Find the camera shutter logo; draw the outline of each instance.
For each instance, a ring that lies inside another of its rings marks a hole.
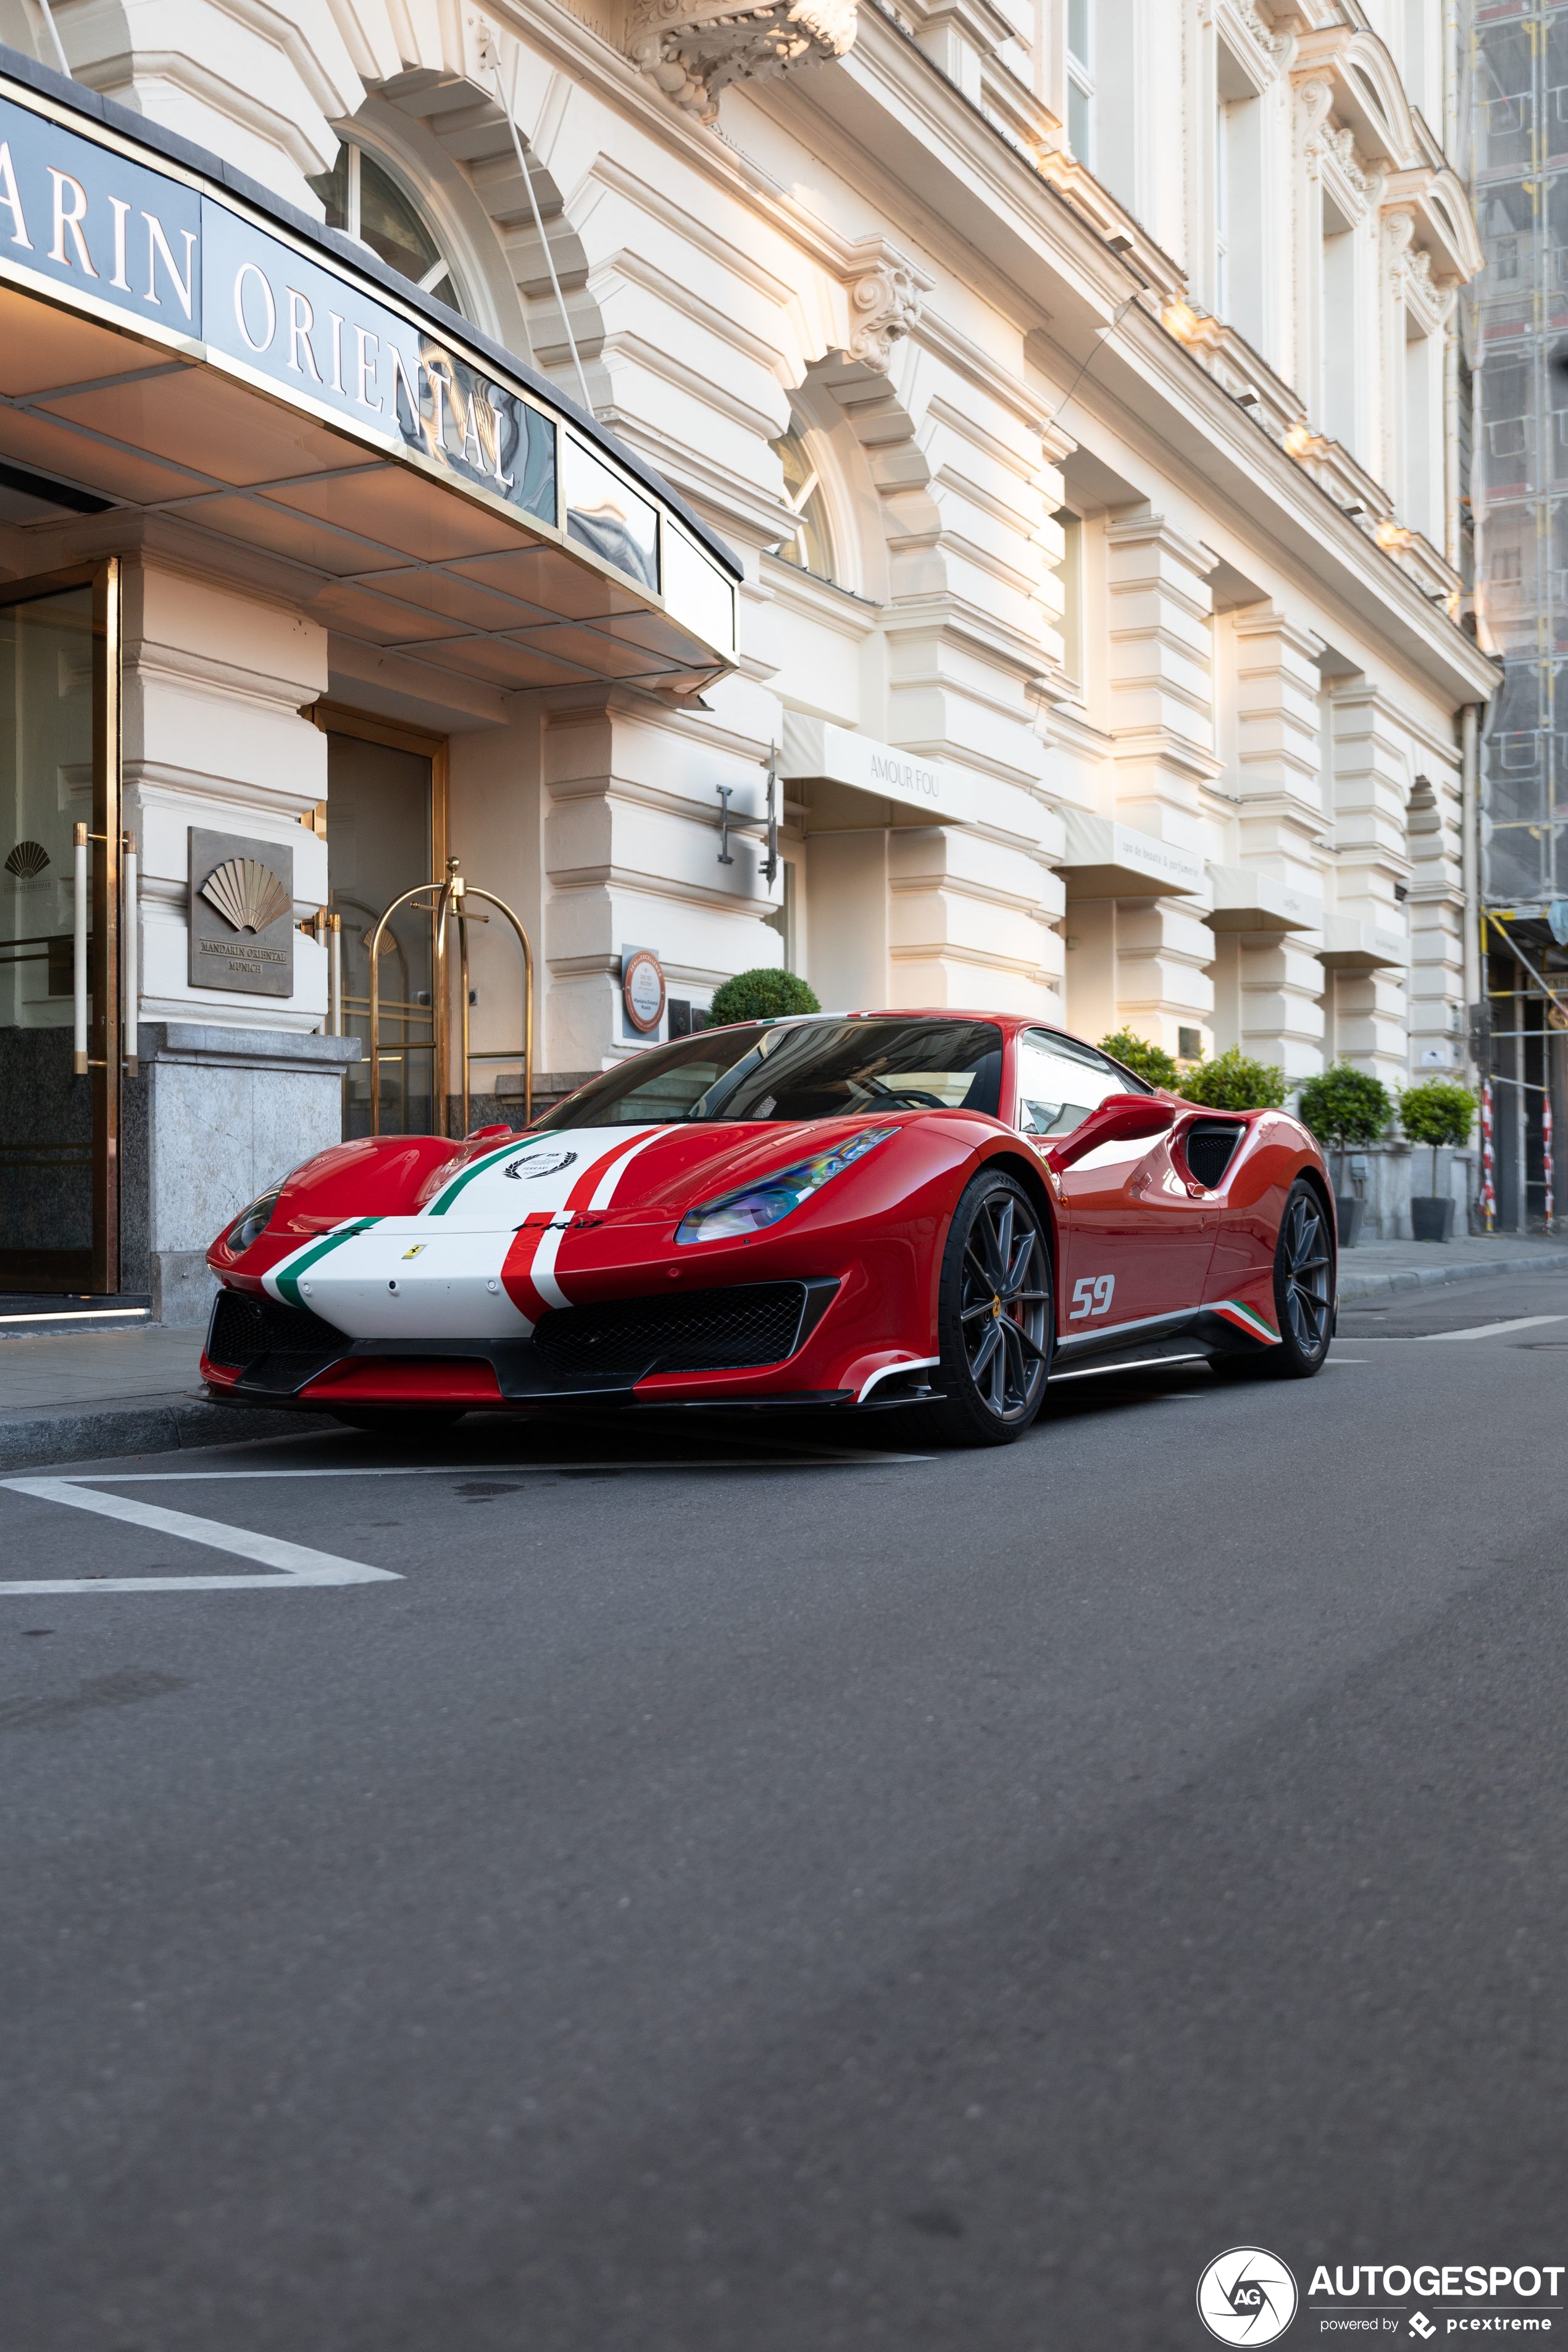
[[[217,866],[202,887],[201,895],[236,931],[247,930],[256,933],[268,928],[291,908],[291,897],[277,875],[258,859],[235,856]]]
[[[1224,2344],[1234,2346],[1266,2346],[1276,2342],[1289,2326],[1297,2311],[1298,2293],[1294,2277],[1279,2257],[1254,2246],[1229,2249],[1208,2264],[1201,2276],[1197,2294],[1198,2314],[1209,2334]]]

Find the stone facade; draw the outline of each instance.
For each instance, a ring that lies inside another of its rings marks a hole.
[[[521,911],[542,948],[542,1070],[584,1072],[629,1050],[616,1006],[622,947],[653,946],[676,992],[700,1008],[733,971],[788,960],[827,1001],[1024,1008],[1097,1036],[1123,1024],[1181,1053],[1239,1045],[1300,1078],[1341,1054],[1392,1080],[1463,1059],[1458,709],[1489,693],[1492,669],[1457,625],[1457,490],[1447,430],[1454,297],[1480,254],[1442,142],[1452,72],[1440,0],[1342,10],[1323,0],[1091,0],[1089,56],[1071,55],[1067,0],[729,8],[675,0],[532,0],[531,6],[289,0],[267,12],[55,0],[74,73],[241,166],[302,207],[348,138],[416,205],[471,320],[579,397],[668,480],[744,561],[739,667],[700,698],[435,678],[358,604],[215,565],[197,531],[169,517],[127,520],[127,818],[143,841],[143,1017],[319,1031],[327,1006],[324,951],[300,940],[296,996],[280,1006],[193,997],[183,977],[182,828],[192,822],[289,840],[302,899],[325,898],[328,846],[302,822],[327,795],[323,739],[304,714],[319,697],[449,739],[451,847]],[[938,763],[963,790],[964,821],[922,825],[888,804],[783,782],[782,873],[770,883],[762,853],[768,767],[789,713],[809,714]],[[0,528],[0,562],[13,577],[104,540],[85,520],[38,542]],[[498,939],[477,949],[478,1045],[512,997]],[[198,1246],[183,1211],[153,1250]],[[1084,852],[1089,819],[1123,850]],[[727,792],[733,860],[718,855]],[[1184,887],[1148,879],[1163,855]]]

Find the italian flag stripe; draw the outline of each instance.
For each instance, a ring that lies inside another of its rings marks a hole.
[[[300,1276],[344,1243],[382,1221],[379,1216],[366,1216],[347,1223],[302,1250],[272,1276],[279,1295],[297,1307],[305,1306],[298,1287]]]
[[[457,1200],[463,1189],[478,1176],[500,1160],[529,1148],[529,1143],[521,1133],[513,1133],[505,1143],[477,1159],[431,1202],[422,1213],[430,1216],[444,1214]]]
[[[1279,1334],[1260,1314],[1236,1299],[1217,1303],[1213,1310],[1226,1317],[1251,1336],[1271,1344],[1279,1344]]]

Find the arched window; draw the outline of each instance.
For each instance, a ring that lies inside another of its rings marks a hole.
[[[775,552],[784,560],[820,578],[832,581],[836,575],[833,544],[818,471],[809,456],[800,432],[791,430],[772,445],[782,464],[786,500],[796,517],[796,528],[792,537],[781,541]]]
[[[369,247],[387,266],[458,311],[465,309],[449,263],[412,200],[374,157],[352,141],[344,141],[331,172],[310,179],[310,185],[324,205],[326,224]]]

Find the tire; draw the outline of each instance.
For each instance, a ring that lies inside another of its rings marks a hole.
[[[937,1306],[942,1401],[920,1409],[918,1431],[923,1442],[963,1446],[999,1445],[1016,1441],[1034,1422],[1045,1399],[1055,1332],[1053,1286],[1045,1218],[1020,1184],[1005,1174],[980,1173],[967,1185],[954,1211],[944,1250]]]
[[[434,1434],[445,1432],[464,1417],[465,1408],[368,1406],[363,1408],[333,1410],[331,1417],[342,1425],[374,1434]]]
[[[1274,1303],[1279,1344],[1213,1359],[1213,1369],[1224,1378],[1264,1377],[1299,1379],[1315,1377],[1327,1359],[1333,1328],[1334,1250],[1327,1212],[1312,1185],[1299,1178],[1288,1196],[1277,1241],[1273,1275]]]

